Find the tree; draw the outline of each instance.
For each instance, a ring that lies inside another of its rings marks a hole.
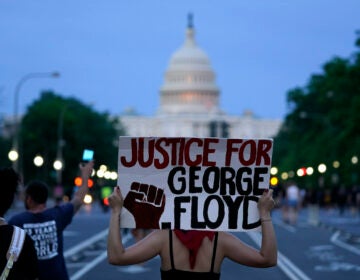
[[[360,146],[360,129],[359,125],[360,117],[360,49],[348,59],[336,57],[324,64],[320,74],[313,74],[304,88],[295,88],[288,91],[287,100],[291,112],[287,115],[278,135],[274,138],[274,152],[273,163],[283,171],[296,170],[304,166],[316,166],[321,163],[325,163],[331,170],[325,176],[327,185],[335,184],[334,173],[340,178],[341,182],[350,185],[356,183],[353,176],[359,172],[359,164],[355,165],[349,160],[354,156],[359,156]],[[310,185],[317,185],[313,178],[307,180]],[[334,161],[340,162],[340,167],[332,168]],[[360,36],[356,41],[356,45],[360,48]]]
[[[10,139],[4,138],[5,137],[0,137],[0,166],[5,167],[11,167],[11,162],[8,158],[8,154],[11,148],[11,144]]]
[[[85,105],[75,98],[65,98],[52,92],[48,91],[42,93],[40,98],[34,102],[29,106],[21,124],[21,145],[23,153],[23,174],[25,182],[32,179],[37,178],[45,179],[51,185],[56,184],[56,172],[53,167],[53,163],[57,156],[59,149],[59,140],[63,139],[60,143],[64,160],[64,168],[62,172],[62,181],[63,185],[70,187],[74,186],[74,179],[78,174],[78,165],[81,160],[82,152],[84,148],[95,150],[95,160],[97,165],[102,164],[106,164],[111,170],[116,170],[117,166],[118,147],[117,146],[118,136],[124,133],[123,129],[117,130],[119,125],[116,119],[112,119],[108,113],[101,113],[95,112],[90,106]],[[36,155],[41,155],[44,159],[44,165],[39,168],[34,165],[33,160]]]

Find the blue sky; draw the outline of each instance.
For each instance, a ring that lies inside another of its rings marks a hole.
[[[119,114],[129,107],[134,107],[140,114],[153,115],[159,107],[159,92],[171,55],[183,44],[188,12],[193,13],[197,44],[207,53],[217,76],[217,84],[221,90],[221,107],[227,114],[240,115],[248,108],[261,118],[282,118],[287,114],[286,92],[297,86],[305,86],[311,74],[319,73],[323,64],[336,56],[347,58],[355,51],[355,31],[360,29],[360,0],[270,0],[218,0],[177,0],[171,1],[161,0],[104,0],[0,0],[0,115],[13,115],[14,91],[19,80],[28,73],[58,71],[62,74],[58,79],[42,78],[28,80],[21,88],[19,110],[22,114],[28,105],[40,96],[40,91],[49,89],[64,96],[74,96],[91,105],[98,111]]]

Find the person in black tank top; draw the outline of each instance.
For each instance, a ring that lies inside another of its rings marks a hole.
[[[211,264],[210,271],[206,272],[199,272],[180,270],[176,269],[174,264],[173,243],[173,234],[171,230],[169,230],[169,243],[171,266],[171,270],[160,270],[161,274],[161,280],[175,280],[179,279],[196,280],[216,280],[220,279],[220,273],[214,272],[214,264],[216,255],[218,232],[214,232],[214,239],[213,252],[211,260]]]
[[[113,192],[109,197],[109,204],[111,212],[107,245],[107,250],[108,262],[113,265],[128,265],[142,263],[147,261],[157,256],[161,257],[161,264],[160,271],[162,280],[172,280],[183,279],[190,280],[194,279],[199,280],[205,279],[207,280],[220,279],[221,265],[224,259],[227,258],[237,263],[247,266],[260,268],[271,267],[277,265],[277,245],[274,228],[272,223],[271,212],[275,204],[272,195],[272,190],[264,191],[258,202],[258,207],[261,223],[262,239],[260,251],[244,243],[233,234],[226,232],[195,231],[191,230],[186,232],[179,230],[154,230],[144,239],[126,248],[122,245],[122,237],[120,229],[120,216],[124,201],[119,187],[115,187]],[[197,254],[199,255],[197,262],[196,260]]]

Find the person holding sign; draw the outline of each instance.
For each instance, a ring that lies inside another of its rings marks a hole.
[[[122,187],[124,202],[120,227],[125,228],[166,229],[171,228],[193,230],[236,231],[259,230],[261,225],[257,206],[259,198],[269,186],[273,139],[245,139],[162,137],[124,137],[119,138],[118,175],[118,181],[117,185]]]
[[[127,248],[123,247],[120,229],[120,215],[124,204],[124,200],[119,187],[115,187],[113,192],[109,197],[109,204],[111,211],[108,240],[107,242],[108,262],[114,265],[130,265],[144,262],[159,255],[161,258],[161,279],[189,279],[206,280],[220,279],[221,265],[224,259],[227,258],[237,263],[248,266],[262,268],[274,266],[277,264],[277,243],[271,217],[271,211],[275,205],[272,195],[273,190],[265,190],[259,199],[257,205],[259,212],[261,224],[262,238],[261,248],[258,250],[247,245],[230,233],[222,231],[217,232],[211,231],[204,231],[190,230],[186,231],[178,230],[154,230],[147,237]]]

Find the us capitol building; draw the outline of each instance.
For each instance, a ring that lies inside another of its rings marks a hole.
[[[147,136],[180,137],[208,137],[241,138],[268,138],[276,135],[281,125],[281,120],[256,118],[250,111],[246,111],[242,116],[229,116],[219,107],[220,91],[216,84],[215,73],[205,52],[197,46],[195,39],[195,31],[193,27],[191,15],[189,17],[184,44],[172,54],[169,64],[164,76],[164,82],[160,89],[160,105],[154,116],[142,116],[135,114],[130,110],[120,116],[120,121],[126,130],[127,135],[140,137]]]

